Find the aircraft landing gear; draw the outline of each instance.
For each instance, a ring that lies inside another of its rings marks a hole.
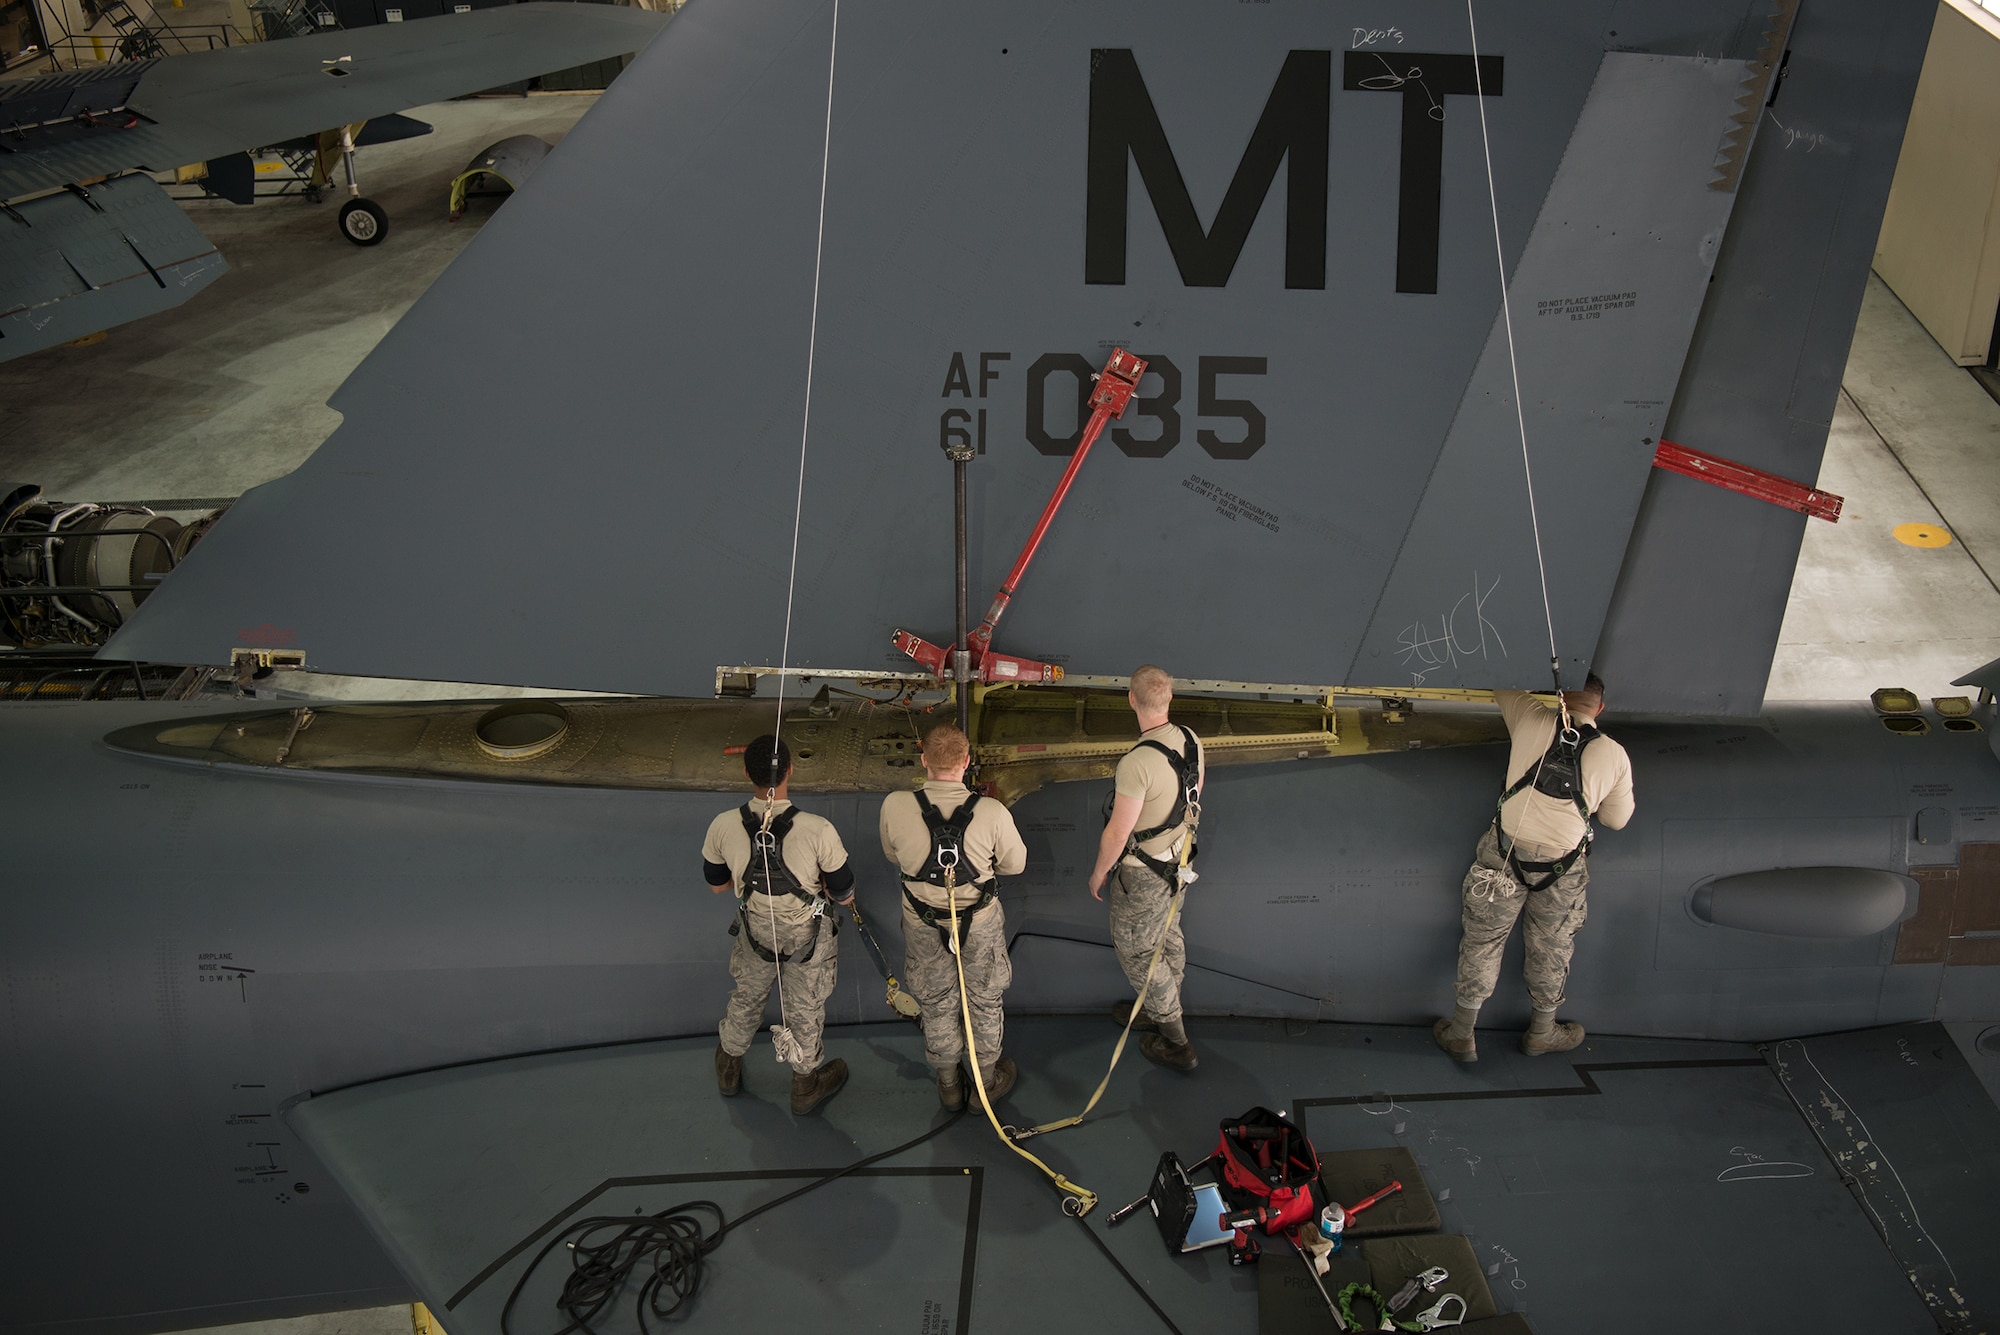
[[[359,246],[372,246],[380,243],[386,234],[388,223],[387,213],[374,201],[361,197],[355,197],[345,202],[340,208],[337,221],[342,237]]]
[[[374,246],[382,241],[388,229],[388,217],[385,210],[373,201],[361,196],[354,164],[354,126],[343,126],[340,131],[340,147],[350,198],[339,209],[337,224],[341,235],[357,246]]]

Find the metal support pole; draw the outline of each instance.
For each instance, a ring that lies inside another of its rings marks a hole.
[[[969,735],[969,700],[971,685],[970,654],[967,642],[969,613],[968,566],[967,475],[971,451],[956,448],[951,454],[954,473],[955,607],[953,671],[956,685],[958,727]]]

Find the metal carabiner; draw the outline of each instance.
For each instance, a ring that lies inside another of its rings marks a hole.
[[[1463,1324],[1467,1311],[1466,1299],[1456,1294],[1445,1294],[1436,1304],[1413,1317],[1413,1324],[1424,1332]],[[1443,1315],[1446,1304],[1456,1303],[1458,1308],[1457,1315],[1447,1319]]]

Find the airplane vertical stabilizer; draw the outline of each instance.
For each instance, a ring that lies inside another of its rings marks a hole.
[[[1120,345],[1152,364],[1133,404],[1083,470],[995,647],[1091,673],[1157,658],[1189,677],[1541,687],[1549,682],[1547,635],[1508,379],[1496,350],[1501,272],[1509,274],[1560,650],[1571,675],[1592,657],[1668,401],[1691,401],[1679,369],[1734,202],[1788,227],[1808,204],[1757,189],[1773,127],[1750,114],[1769,78],[1773,5],[1737,0],[1479,8],[1478,64],[1462,8],[1424,9],[1390,30],[1356,4],[1023,3],[996,10],[886,3],[842,8],[803,0],[692,5],[636,63],[333,399],[346,422],[302,469],[245,497],[107,650],[119,656],[217,662],[240,644],[293,646],[330,672],[705,695],[720,664],[776,662],[788,627],[794,665],[908,667],[887,645],[895,626],[941,640],[951,621],[949,443],[973,445],[971,571],[977,597],[994,588],[1074,447],[1087,378]],[[1891,42],[1880,92],[1856,99],[1879,132],[1902,70]],[[1794,372],[1758,362],[1734,384],[1769,399]],[[486,404],[446,390],[498,379],[535,390]],[[1791,311],[1821,269],[1786,264],[1778,297]],[[1661,633],[1694,639],[1713,617],[1680,606]],[[794,508],[804,467],[798,588],[787,598]],[[1620,702],[1638,706],[1655,678],[1631,665]]]

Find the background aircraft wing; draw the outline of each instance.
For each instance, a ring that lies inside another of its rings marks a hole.
[[[753,0],[686,11],[338,392],[345,424],[302,469],[245,497],[106,652],[174,661],[220,661],[235,644],[292,644],[333,672],[705,694],[718,664],[777,662],[788,623],[794,665],[896,668],[891,628],[950,636],[950,439],[973,442],[971,562],[975,611],[999,581],[1074,447],[1081,389],[1114,345],[1152,361],[1133,407],[1087,463],[995,645],[1092,673],[1157,659],[1189,677],[1544,687],[1550,638],[1521,462],[1525,421],[1559,653],[1572,682],[1595,654],[1633,533],[1669,409],[1711,408],[1753,465],[1773,399],[1815,472],[1832,390],[1817,369],[1843,355],[1867,261],[1852,245],[1880,211],[1928,17],[1915,6],[1841,7],[1786,85],[1881,72],[1841,108],[1854,137],[1795,197],[1758,189],[1790,6],[1729,0],[1482,12],[1477,66],[1462,15],[1428,17],[1381,38],[1360,6],[1017,5],[1000,12],[886,4],[843,10],[829,98],[832,5]],[[1704,398],[1685,371],[1741,213],[1781,232],[1832,203],[1843,228],[1799,227],[1803,260],[1730,275],[1746,331],[1712,330],[1702,372],[1729,388]],[[1653,655],[1626,667],[1621,707],[1668,699],[1711,610],[1681,601],[1670,625],[1628,606]],[[539,390],[487,404],[438,389],[497,379]],[[1508,274],[1523,411],[1518,415],[1498,275]],[[1722,364],[1724,347],[1763,336],[1777,353]],[[1735,520],[1696,506],[1684,546]],[[1737,677],[1774,615],[1760,602]],[[803,466],[798,584],[787,585]],[[1496,263],[1487,148],[1505,264]]]
[[[15,205],[13,218],[0,217],[0,359],[22,355],[180,304],[226,270],[226,262],[181,209],[152,178],[132,173],[74,193],[61,191]]]
[[[0,199],[10,200],[137,168],[160,171],[274,143],[643,47],[666,21],[664,16],[623,6],[530,2],[415,22],[330,32],[0,84],[0,124],[8,124],[0,160]]]

